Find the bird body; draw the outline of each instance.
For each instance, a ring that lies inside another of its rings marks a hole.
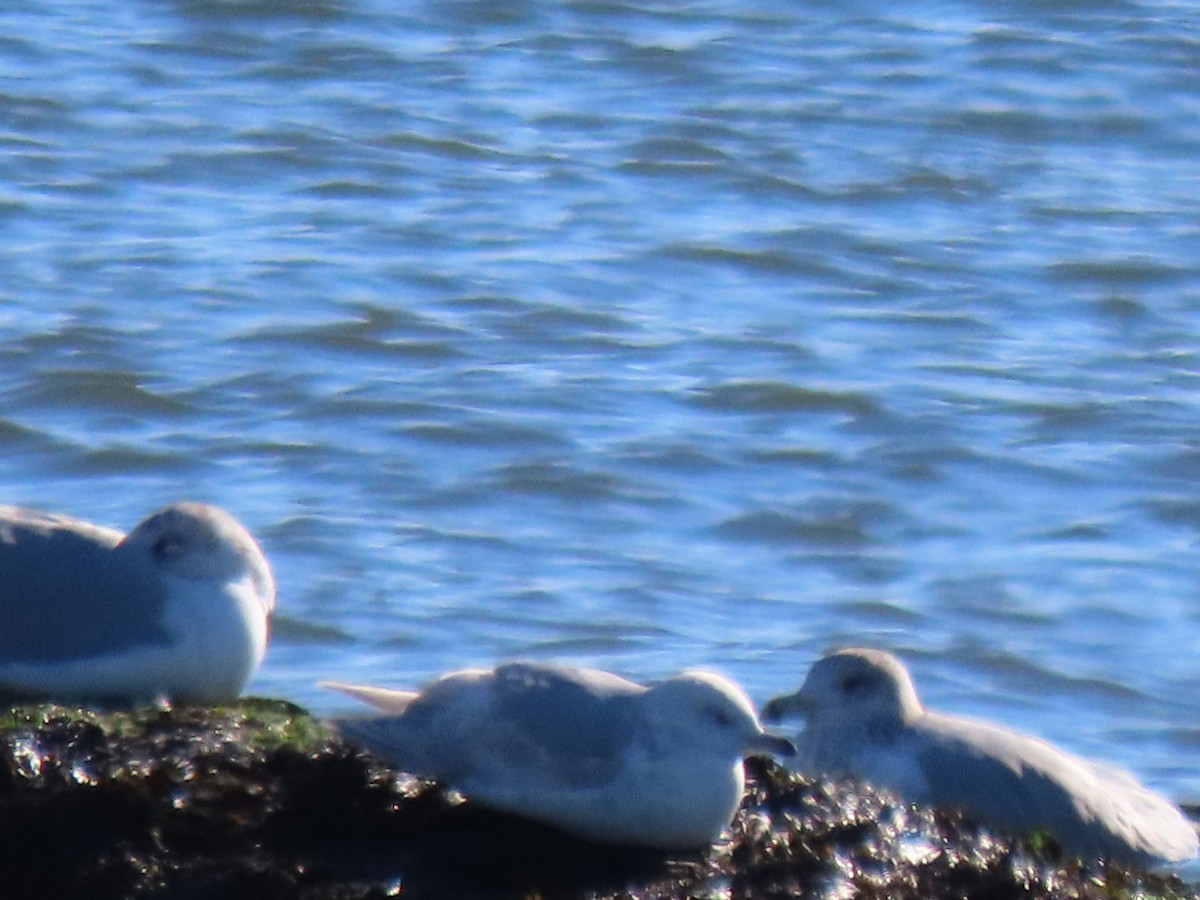
[[[141,522],[128,536],[67,517],[0,506],[0,658],[0,694],[53,700],[137,702],[165,699],[180,703],[218,703],[235,699],[260,665],[265,653],[269,617],[275,606],[275,583],[265,556],[245,528],[223,510],[196,502],[168,506]]]
[[[816,662],[798,693],[770,700],[763,712],[770,719],[798,710],[808,719],[797,741],[796,768],[812,775],[855,778],[895,792],[911,802],[962,809],[988,825],[1011,832],[1048,831],[1070,852],[1137,863],[1178,862],[1194,857],[1198,851],[1196,829],[1172,803],[1139,784],[1131,775],[1116,767],[1074,756],[1040,739],[976,719],[927,711],[920,703],[908,672],[894,656],[877,650],[848,649]]]
[[[482,805],[547,823],[583,838],[612,843],[672,847],[709,845],[729,823],[741,800],[744,783],[741,759],[746,752],[783,752],[787,743],[764,733],[751,704],[733,683],[713,673],[689,672],[648,688],[607,672],[513,662],[493,670],[466,670],[441,677],[418,694],[339,684],[327,684],[390,713],[381,717],[338,720],[340,732],[406,771],[440,780]]]

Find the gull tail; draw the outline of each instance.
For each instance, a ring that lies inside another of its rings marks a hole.
[[[418,695],[416,692],[389,689],[364,685],[357,685],[326,681],[318,683],[320,687],[337,691],[360,700],[388,714],[398,715],[403,713]]]
[[[366,715],[334,718],[329,723],[344,740],[370,751],[382,759],[402,767],[410,763],[413,739],[411,726],[405,720],[403,714],[417,697],[418,693],[361,685],[356,685],[333,682],[322,682],[319,686],[341,692],[364,702],[385,713],[382,717]]]

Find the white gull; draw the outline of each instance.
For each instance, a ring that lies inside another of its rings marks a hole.
[[[468,669],[443,676],[418,693],[333,683],[324,685],[358,698],[387,713],[383,717],[339,719],[336,724],[343,735],[411,774],[435,778],[479,804],[546,823],[579,837],[608,843],[676,848],[710,845],[731,821],[744,791],[743,754],[791,752],[789,742],[765,733],[749,700],[736,684],[713,672],[689,671],[647,688],[605,671],[512,662],[492,670]]]
[[[1086,857],[1104,857],[1142,864],[1181,862],[1197,855],[1197,830],[1172,803],[1139,784],[1129,773],[1108,765],[1076,757],[1044,741],[987,722],[925,710],[919,700],[909,673],[895,656],[878,650],[846,649],[815,662],[798,692],[771,700],[764,708],[764,717],[775,720],[791,712],[803,712],[807,722],[796,742],[795,768],[813,776],[852,777],[895,792],[910,802],[962,809],[984,824],[1011,832],[1049,831],[1067,851]]]
[[[0,505],[0,662],[0,695],[65,701],[219,703],[236,698],[261,664],[266,649],[269,617],[275,605],[274,577],[258,545],[242,525],[222,509],[199,503],[178,503],[160,510],[137,525],[128,535],[70,518]]]

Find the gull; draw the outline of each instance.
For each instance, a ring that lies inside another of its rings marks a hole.
[[[791,743],[764,732],[753,706],[740,688],[722,675],[692,669],[648,688],[605,671],[515,661],[491,670],[467,669],[440,677],[418,693],[327,682],[323,686],[351,695],[385,712],[384,716],[340,719],[335,723],[342,734],[408,773],[436,779],[482,805],[547,824],[580,838],[607,843],[677,849],[710,845],[730,823],[744,793],[743,755],[757,753],[791,753]]]
[[[0,695],[15,698],[128,703],[167,701],[182,704],[215,704],[235,699],[256,671],[265,654],[269,617],[275,606],[275,585],[269,565],[255,540],[230,514],[216,507],[199,503],[174,503],[139,523],[128,535],[65,516],[0,505]]]
[[[772,721],[792,712],[803,712],[807,721],[797,740],[796,768],[810,775],[854,778],[897,793],[907,801],[961,809],[985,824],[1007,832],[1047,831],[1065,850],[1083,857],[1101,857],[1143,865],[1181,862],[1197,855],[1197,830],[1172,803],[1139,784],[1130,774],[1113,766],[1076,757],[1042,740],[984,721],[925,710],[905,666],[890,653],[867,649],[846,649],[826,656],[814,664],[798,692],[773,699],[764,708],[764,717]]]

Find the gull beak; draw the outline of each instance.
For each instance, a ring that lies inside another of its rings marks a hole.
[[[766,732],[762,732],[754,737],[747,746],[746,751],[748,755],[764,755],[790,757],[795,755],[796,751],[792,742],[782,737]]]
[[[776,697],[767,702],[762,711],[762,717],[765,721],[776,722],[790,715],[806,715],[810,710],[812,705],[801,689],[793,693]]]

